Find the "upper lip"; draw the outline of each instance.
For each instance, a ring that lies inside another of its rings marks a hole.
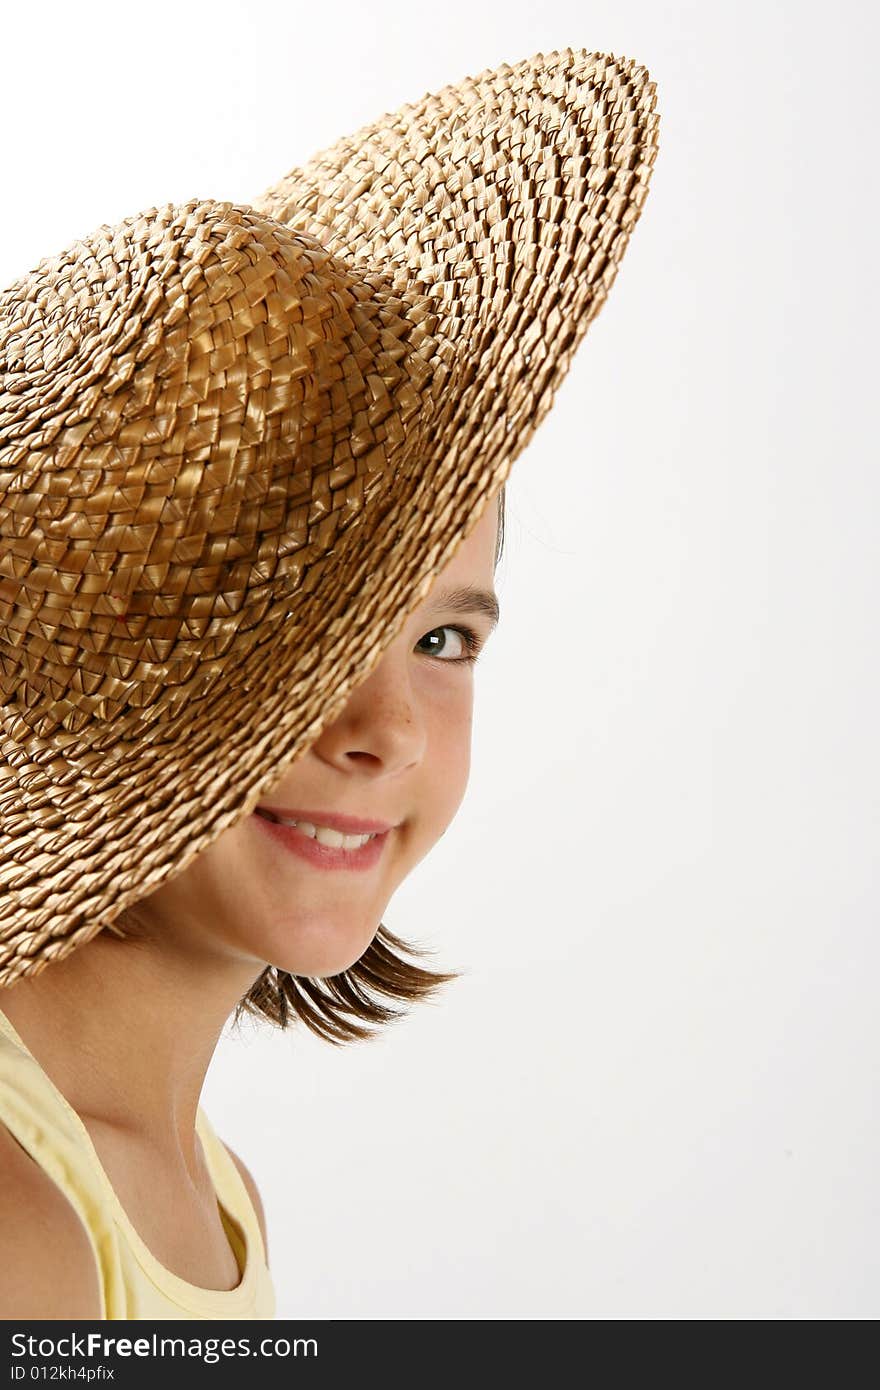
[[[254,808],[259,812],[264,812],[288,820],[293,820],[331,828],[346,834],[382,834],[394,828],[390,823],[321,811],[285,808],[261,805]]]

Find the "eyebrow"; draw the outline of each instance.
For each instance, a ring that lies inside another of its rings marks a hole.
[[[494,592],[472,586],[442,589],[431,595],[429,600],[431,607],[448,609],[458,613],[478,612],[489,618],[493,630],[500,620],[500,611],[498,599]]]

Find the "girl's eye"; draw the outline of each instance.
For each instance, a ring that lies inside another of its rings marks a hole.
[[[442,626],[431,631],[421,638],[416,647],[426,654],[444,661],[454,663],[459,662],[472,664],[476,661],[482,644],[477,634],[471,629],[465,626]],[[446,634],[453,634],[452,642]]]

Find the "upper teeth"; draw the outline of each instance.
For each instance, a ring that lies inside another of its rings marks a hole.
[[[295,826],[303,833],[329,847],[340,848],[351,850],[361,847],[375,836],[371,834],[347,835],[329,827],[317,826],[311,823],[285,819],[273,814],[273,819],[284,825]]]

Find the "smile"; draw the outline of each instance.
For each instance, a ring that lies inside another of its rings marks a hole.
[[[390,832],[365,834],[346,834],[335,829],[303,821],[285,820],[258,808],[255,813],[255,818],[264,830],[274,838],[276,843],[317,868],[340,870],[363,870],[373,867],[379,860]]]
[[[375,837],[373,834],[348,835],[330,827],[318,826],[306,821],[289,820],[258,809],[258,813],[279,824],[296,827],[304,834],[324,845],[335,848],[357,849]]]

